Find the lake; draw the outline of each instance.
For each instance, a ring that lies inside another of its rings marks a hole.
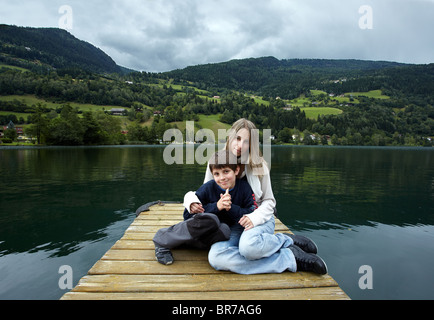
[[[318,244],[320,256],[327,262],[330,274],[352,299],[434,299],[434,276],[432,270],[434,259],[434,150],[421,148],[338,147],[276,146],[271,149],[272,168],[271,173],[273,189],[277,202],[278,217],[295,233],[309,236]],[[163,160],[164,147],[144,146],[120,146],[116,147],[48,148],[0,148],[0,299],[59,299],[67,290],[59,289],[60,267],[66,265],[72,267],[74,286],[122,235],[134,219],[136,209],[145,203],[157,200],[182,201],[185,192],[197,189],[204,180],[205,165],[166,165]],[[370,286],[360,286],[369,279]]]

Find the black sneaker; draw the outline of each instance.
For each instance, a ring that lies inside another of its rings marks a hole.
[[[293,253],[295,257],[297,266],[297,271],[306,271],[313,272],[318,274],[323,275],[328,273],[327,267],[324,261],[318,256],[314,254],[304,252],[302,249],[295,245],[288,247]]]
[[[295,235],[287,233],[283,233],[293,239],[295,245],[299,247],[304,251],[307,253],[311,253],[316,254],[318,253],[318,248],[316,244],[310,239],[304,236],[299,235]]]
[[[172,264],[174,260],[171,252],[170,249],[160,247],[156,247],[155,249],[155,253],[157,261],[160,263],[164,265],[170,265]]]

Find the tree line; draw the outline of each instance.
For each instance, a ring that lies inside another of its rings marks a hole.
[[[126,75],[103,76],[76,69],[72,72],[60,71],[53,71],[46,75],[32,72],[25,72],[3,68],[0,72],[0,95],[21,95],[28,94],[62,104],[69,102],[88,103],[98,105],[118,105],[126,108],[129,119],[135,122],[128,129],[128,135],[122,134],[118,119],[101,112],[85,113],[79,118],[77,110],[70,107],[59,108],[54,110],[42,105],[29,106],[19,100],[9,101],[0,101],[0,111],[23,112],[31,115],[28,120],[11,115],[0,116],[0,124],[6,125],[11,120],[16,124],[29,123],[39,128],[35,132],[39,132],[40,141],[49,144],[77,145],[86,144],[118,144],[134,141],[146,143],[158,143],[162,137],[162,133],[176,122],[191,120],[199,122],[199,114],[210,115],[220,114],[220,122],[230,124],[242,117],[251,120],[261,129],[271,129],[277,143],[333,144],[344,145],[432,145],[431,139],[434,135],[434,112],[432,94],[413,94],[406,95],[401,92],[393,92],[390,100],[383,100],[358,97],[359,103],[351,106],[335,106],[345,111],[340,115],[319,116],[316,120],[307,118],[305,113],[298,108],[287,111],[284,102],[271,97],[266,98],[267,104],[258,103],[246,95],[229,90],[213,89],[212,93],[200,93],[191,87],[191,83],[181,82],[185,86],[175,90],[166,81],[164,85],[158,84],[158,74],[141,73],[137,72]],[[154,117],[151,127],[144,127],[142,122],[148,120],[153,111],[162,115]],[[425,87],[409,86],[423,93],[430,85],[429,76],[421,77],[427,81]],[[218,100],[209,98],[217,94],[222,97]],[[306,90],[303,84],[299,90]]]
[[[151,144],[158,144],[163,138],[164,132],[173,127],[163,119],[154,121],[150,127],[142,126],[138,122],[134,122],[123,132],[120,118],[111,116],[101,111],[94,112],[88,111],[79,116],[77,110],[67,104],[62,107],[60,113],[54,115],[44,112],[44,107],[39,104],[36,108],[35,113],[30,116],[31,125],[25,128],[25,134],[36,139],[38,144],[69,146],[92,145],[117,145],[134,142],[143,142]]]

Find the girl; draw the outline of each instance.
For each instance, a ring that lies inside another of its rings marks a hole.
[[[212,245],[208,256],[210,265],[217,270],[226,270],[242,274],[279,273],[288,270],[292,272],[301,271],[311,271],[321,274],[327,273],[327,268],[323,260],[316,255],[318,249],[313,241],[305,237],[279,233],[274,235],[275,223],[274,215],[276,203],[271,187],[270,172],[266,162],[263,158],[259,148],[259,132],[251,121],[240,119],[232,125],[225,147],[237,156],[241,168],[238,177],[247,179],[254,193],[258,208],[253,213],[243,216],[237,225],[231,226],[231,235],[228,241],[219,242]],[[193,191],[185,194],[184,205],[191,214],[199,214],[205,211]],[[209,168],[206,169],[204,184],[213,178]]]

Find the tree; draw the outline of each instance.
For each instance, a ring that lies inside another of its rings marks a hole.
[[[43,109],[46,107],[41,104],[41,103],[38,103],[35,110],[35,114],[31,115],[30,117],[30,121],[32,124],[26,130],[26,134],[30,135],[31,136],[36,136],[37,140],[37,143],[40,144],[44,140],[48,133],[48,128],[50,121],[44,114]]]
[[[92,112],[84,112],[82,122],[84,130],[83,139],[83,143],[86,145],[92,145],[103,144],[104,142],[104,136],[100,125],[96,120],[94,117]]]
[[[228,110],[225,110],[221,117],[220,116],[220,121],[224,123],[231,124],[234,122],[234,117],[232,113]]]
[[[128,136],[127,136],[129,141],[133,141],[152,142],[153,140],[154,139],[150,136],[149,129],[140,125],[136,122],[128,126]]]
[[[102,134],[104,138],[104,144],[117,144],[123,141],[124,137],[121,132],[121,122],[120,118],[118,118],[108,115],[101,111],[95,112],[95,118],[101,128]]]
[[[324,145],[328,145],[328,140],[326,136],[324,135],[322,136],[321,137],[321,144]]]
[[[333,135],[335,131],[335,127],[330,123],[327,123],[325,127],[324,134],[331,136]]]
[[[83,137],[85,129],[80,120],[76,112],[69,104],[65,104],[60,114],[60,118],[57,118],[52,121],[49,126],[50,130],[47,140],[48,144],[61,145],[83,145]]]
[[[331,138],[331,141],[332,145],[340,145],[340,141],[337,135],[335,134],[333,134]]]
[[[352,137],[352,141],[354,145],[363,145],[363,139],[362,135],[358,132],[356,132]]]
[[[284,129],[279,132],[278,136],[278,140],[284,143],[289,143],[293,141],[292,136],[291,129],[285,127]]]
[[[312,135],[308,130],[304,130],[303,135],[304,133],[303,144],[306,145],[316,145],[317,143],[313,136]]]
[[[299,130],[295,128],[292,130],[293,134],[293,141],[298,145],[301,141],[301,134]]]
[[[15,129],[13,128],[9,128],[4,131],[4,138],[6,139],[10,139],[11,141],[15,141],[17,137],[17,133]]]

